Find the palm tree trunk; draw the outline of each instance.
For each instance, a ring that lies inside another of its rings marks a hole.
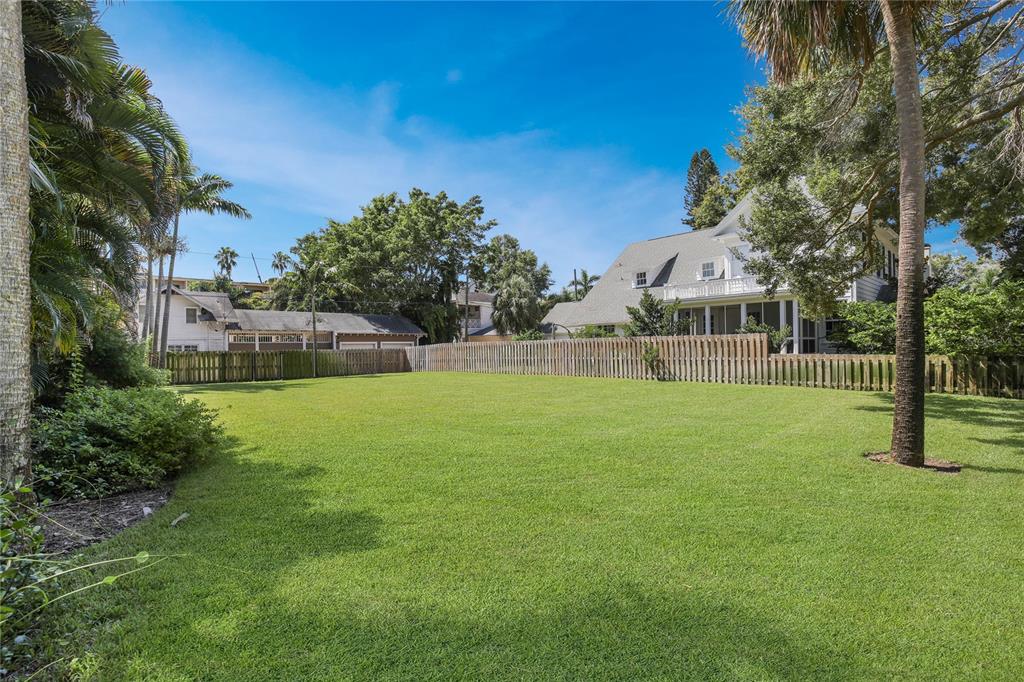
[[[175,261],[178,248],[179,219],[180,215],[180,206],[176,205],[173,231],[171,243],[171,249],[168,266],[167,283],[165,294],[162,327],[163,331],[160,342],[159,366],[161,369],[166,367],[166,359],[168,340],[168,334],[170,311],[171,293]]]
[[[156,283],[153,325],[153,345],[150,352],[158,354],[159,350],[161,327],[161,305],[162,299],[161,294],[164,283],[164,255],[161,251],[159,254],[159,265]]]
[[[151,326],[153,295],[153,262],[152,251],[147,248],[147,272],[144,315],[142,324],[141,337],[143,341],[147,339]]]
[[[925,343],[924,336],[924,286],[923,277],[925,210],[925,139],[916,48],[912,20],[913,4],[884,0],[881,4],[892,63],[899,131],[900,167],[898,273],[896,336],[896,383],[891,453],[897,462],[912,466],[922,466],[924,462]]]
[[[31,401],[30,352],[31,298],[30,290],[29,155],[28,107],[25,75],[20,3],[3,1],[0,5],[0,138],[0,481],[11,482],[30,474],[30,415]]]

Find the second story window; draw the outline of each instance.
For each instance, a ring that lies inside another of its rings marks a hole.
[[[635,274],[634,283],[634,287],[643,287],[647,285],[647,276],[646,272],[639,272]]]
[[[701,277],[704,279],[710,279],[715,277],[715,262],[704,262],[701,267]]]
[[[198,318],[198,308],[190,307],[185,309],[185,324],[197,324]]]

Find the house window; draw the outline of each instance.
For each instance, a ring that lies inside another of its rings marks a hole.
[[[230,343],[249,344],[255,344],[255,335],[251,334],[231,334],[230,337]]]
[[[185,344],[183,345],[168,345],[168,352],[198,352],[198,345],[192,344]]]
[[[715,262],[704,262],[701,267],[701,277],[704,279],[710,279],[715,277]]]
[[[259,343],[274,343],[274,335],[268,335],[260,334],[259,337]]]
[[[198,308],[192,307],[186,307],[185,310],[185,324],[197,324],[198,318]]]
[[[646,272],[639,272],[635,274],[635,278],[634,282],[636,287],[643,287],[647,285],[647,276]]]

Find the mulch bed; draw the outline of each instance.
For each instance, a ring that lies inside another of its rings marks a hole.
[[[923,468],[932,470],[941,473],[955,474],[961,472],[961,465],[951,461],[929,458],[925,458],[925,460]],[[866,453],[865,457],[874,462],[889,464],[898,464],[889,452],[877,452],[875,453]]]
[[[44,510],[45,518],[41,519],[45,536],[44,551],[62,554],[102,541],[145,519],[168,501],[173,490],[173,486],[164,486],[157,489],[133,492],[95,500],[73,500],[51,504]]]

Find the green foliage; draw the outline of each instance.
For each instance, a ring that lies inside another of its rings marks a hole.
[[[696,228],[698,227],[695,221],[697,211],[709,189],[718,182],[719,170],[709,150],[704,148],[693,154],[688,168],[686,182],[684,188],[684,209],[687,215],[682,220],[683,224]]]
[[[600,326],[594,325],[587,325],[573,332],[572,338],[609,338],[617,336]]]
[[[660,381],[664,378],[664,364],[661,358],[659,347],[652,343],[643,343],[641,359],[650,374]]]
[[[777,329],[770,324],[759,322],[753,317],[748,317],[745,323],[740,326],[735,333],[746,334],[767,334],[770,348],[775,353],[780,352],[788,338],[792,336],[792,329],[790,325],[783,325],[781,329]]]
[[[545,338],[543,333],[536,329],[531,329],[516,334],[512,337],[514,341],[535,341],[542,340]]]
[[[220,248],[215,256],[215,260],[220,270],[221,274],[230,281],[231,273],[237,262],[239,255],[233,248],[225,246]]]
[[[928,264],[931,272],[926,282],[926,290],[930,296],[943,288],[953,288],[965,291],[989,290],[993,287],[1002,270],[1000,266],[985,258],[972,260],[963,255],[943,254],[935,254],[930,256]]]
[[[531,284],[536,298],[540,298],[552,283],[550,269],[547,264],[538,264],[538,257],[532,250],[522,249],[519,240],[509,234],[501,234],[493,237],[473,258],[470,269],[470,277],[481,291],[498,292],[514,277],[523,278]]]
[[[376,197],[362,209],[361,214],[344,223],[331,220],[323,230],[302,237],[292,250],[298,260],[296,269],[319,268],[323,275],[316,285],[317,309],[326,312],[400,313],[424,329],[432,342],[449,341],[459,333],[458,309],[451,300],[469,261],[476,253],[485,232],[495,225],[495,221],[483,219],[484,209],[481,199],[475,196],[460,205],[443,192],[433,195],[414,187],[406,200],[393,193]],[[307,310],[313,283],[295,271],[287,271],[275,282],[273,296],[275,309]]]
[[[843,321],[828,338],[842,352],[873,354],[890,354],[895,352],[896,333],[895,318],[895,304],[878,302],[842,303],[837,309],[837,317]]]
[[[642,293],[639,305],[635,307],[627,306],[627,312],[629,320],[625,327],[625,334],[630,337],[683,335],[687,333],[688,327],[683,323],[674,319],[678,306],[674,304],[669,304],[654,297],[646,288]]]
[[[577,277],[570,281],[567,289],[572,288],[572,298],[569,300],[582,300],[591,290],[596,283],[601,279],[601,275],[590,275],[586,269],[582,269]]]
[[[953,287],[942,288],[925,302],[925,324],[926,348],[928,353],[953,355],[1006,356],[1024,355],[1024,307],[1020,303],[1024,298],[1024,283],[1007,280],[988,290],[966,291]],[[843,323],[830,338],[842,351],[862,353],[895,353],[895,305],[883,303],[845,303],[839,309]]]
[[[716,226],[735,205],[738,199],[739,192],[734,179],[730,174],[723,178],[716,176],[712,178],[700,202],[691,214],[690,224],[696,229],[703,229]]]
[[[216,414],[199,401],[184,398],[176,392],[153,388],[118,390],[106,388],[87,388],[69,395],[62,408],[39,408],[34,415],[32,429],[34,468],[42,492],[57,497],[100,497],[156,486],[167,478],[201,461],[220,441],[220,428],[215,421]]]
[[[809,315],[826,316],[854,279],[877,268],[879,258],[875,231],[888,228],[898,232],[898,130],[888,51],[879,51],[869,66],[822,61],[814,78],[756,88],[741,112],[745,130],[731,153],[740,164],[740,186],[754,192],[754,214],[746,226],[746,238],[754,249],[745,267],[771,288],[785,280],[797,294]],[[1024,70],[1018,59],[1021,37],[1006,15],[970,24],[953,39],[948,26],[969,18],[979,9],[975,3],[960,3],[931,14],[917,32],[922,90],[929,94],[922,99],[926,143],[927,219],[930,225],[956,225],[966,242],[999,256],[997,245],[1024,213],[1024,177],[1019,173],[1022,142],[1017,89]]]
[[[216,273],[211,280],[191,280],[188,285],[189,291],[206,291],[227,293],[233,307],[243,309],[269,309],[270,301],[262,296],[263,292],[254,292],[234,284],[227,275]]]
[[[925,322],[926,346],[929,353],[992,356],[1009,356],[1024,355],[1024,282],[1006,281],[988,291],[968,292],[950,288],[941,289],[925,302]]]
[[[509,277],[495,293],[494,306],[492,317],[493,323],[500,334],[512,333],[517,334],[536,328],[542,318],[542,310],[537,296],[535,283],[521,275],[515,274]]]
[[[0,677],[6,678],[7,673],[30,662],[34,658],[35,643],[33,639],[39,627],[40,610],[50,599],[59,586],[53,579],[64,564],[43,553],[44,538],[40,523],[40,509],[27,501],[32,491],[27,488],[12,488],[2,484],[0,489],[0,586]]]

